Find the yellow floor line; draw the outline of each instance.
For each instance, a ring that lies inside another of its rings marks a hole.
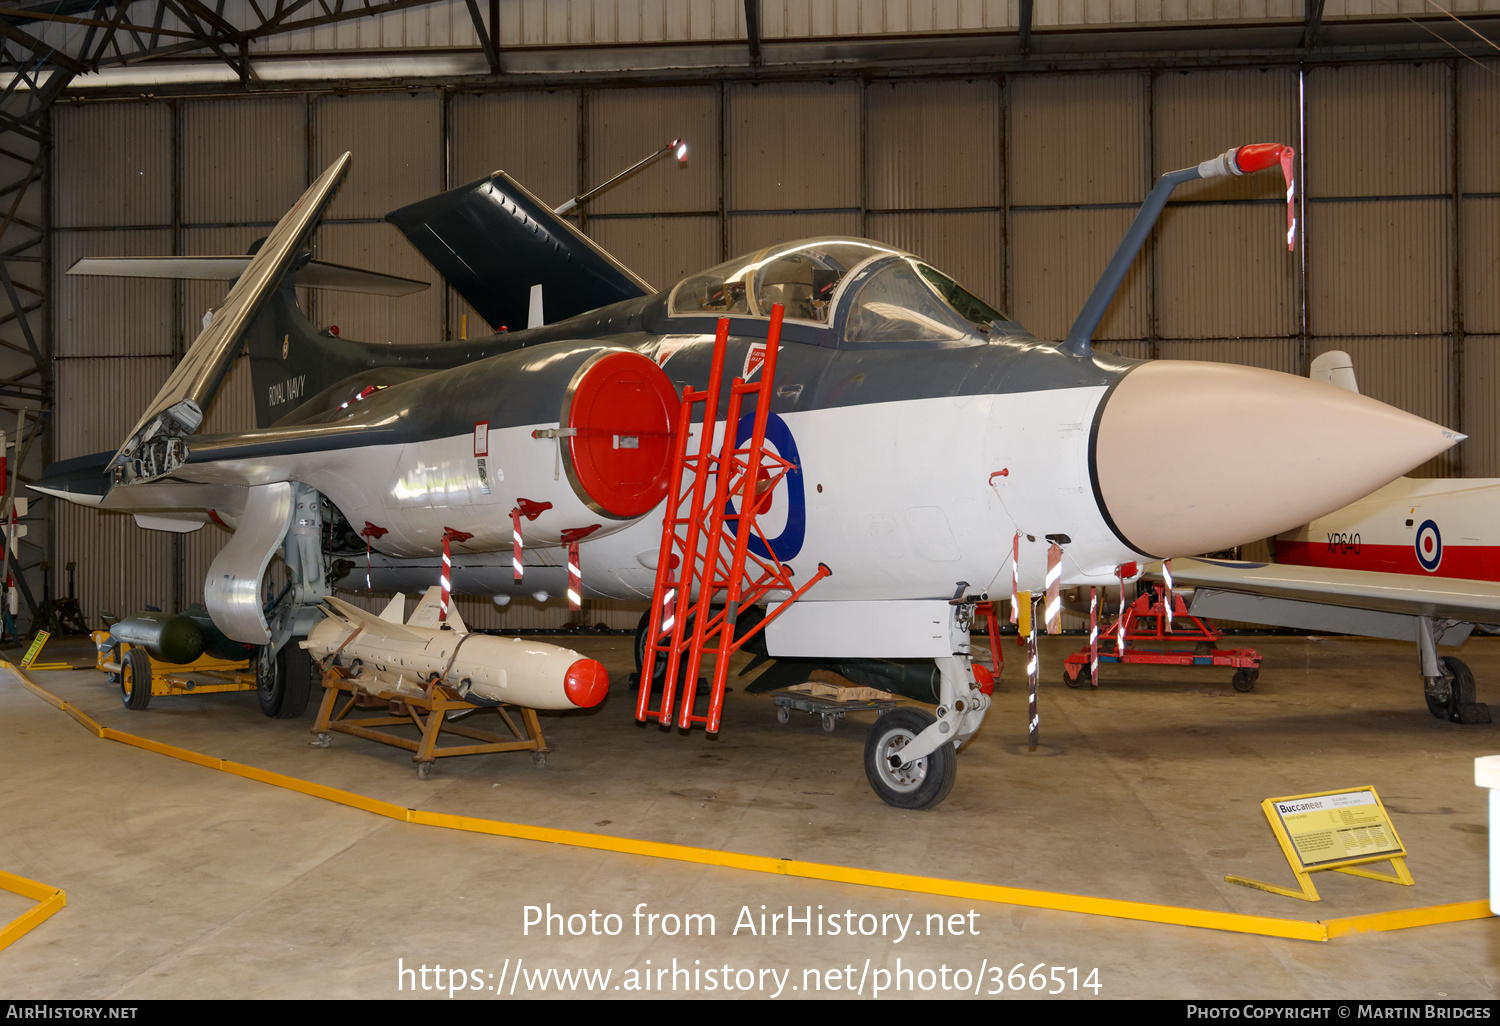
[[[267,770],[209,756],[98,725],[80,711],[28,680],[15,665],[0,659],[0,666],[11,669],[27,688],[53,706],[68,713],[97,736],[188,762],[313,796],[403,822],[576,847],[786,876],[1149,922],[1207,928],[1238,933],[1317,941],[1363,932],[1378,932],[1491,917],[1487,899],[1319,921],[1295,920],[1051,892],[786,859],[493,820],[412,809]]]
[[[0,888],[39,902],[37,906],[29,910],[0,929],[0,951],[53,915],[66,904],[66,895],[61,889],[24,878],[4,871],[0,871]]]

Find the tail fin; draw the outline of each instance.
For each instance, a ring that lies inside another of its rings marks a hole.
[[[207,324],[108,465],[122,483],[153,480],[171,473],[186,457],[184,438],[197,430],[207,405],[211,402],[240,349],[245,332],[270,297],[288,275],[307,235],[313,230],[347,170],[351,155],[345,152],[308,189],[289,212],[281,219],[231,290],[211,323]]]
[[[1335,350],[1321,354],[1313,360],[1309,369],[1309,376],[1311,380],[1324,382],[1357,394],[1359,392],[1351,357],[1346,352]]]
[[[365,368],[371,345],[342,339],[316,329],[297,306],[294,277],[287,275],[245,333],[245,346],[249,356],[257,428],[269,428],[310,398]]]

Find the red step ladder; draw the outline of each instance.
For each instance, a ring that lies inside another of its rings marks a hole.
[[[728,318],[719,319],[706,392],[685,387],[679,411],[674,454],[646,644],[640,675],[636,717],[642,723],[654,715],[662,725],[672,725],[676,706],[676,725],[684,729],[700,723],[711,734],[720,729],[730,656],[831,571],[825,564],[801,588],[794,585],[791,572],[776,555],[757,523],[780,482],[795,465],[764,448],[784,307],[773,306],[759,384],[750,384],[736,377],[730,386],[723,435],[717,454],[713,447],[729,327]],[[791,592],[752,628],[735,636],[740,611],[760,603],[773,591]],[[717,659],[705,714],[694,712],[698,674],[705,651]],[[753,428],[743,444],[735,443],[743,402],[748,395],[755,399]],[[689,433],[695,408],[702,403],[702,420],[696,455],[689,455]],[[651,708],[655,667],[664,659],[666,671],[659,708]],[[762,557],[748,548],[753,532],[771,558]],[[679,676],[685,681],[680,701],[676,695]]]

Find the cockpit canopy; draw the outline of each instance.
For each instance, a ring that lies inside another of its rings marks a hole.
[[[854,347],[881,343],[945,345],[981,344],[992,334],[1027,334],[1021,327],[912,254],[869,240],[842,238],[816,238],[784,244],[735,259],[681,281],[668,297],[671,317],[725,317],[770,318],[772,305],[783,304],[787,321],[829,330],[829,344]]]

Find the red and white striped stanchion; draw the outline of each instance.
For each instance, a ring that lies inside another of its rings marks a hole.
[[[1029,724],[1028,743],[1031,749],[1035,749],[1039,742],[1039,726],[1038,693],[1040,683],[1036,610],[1032,608],[1028,617],[1027,651],[1028,707]],[[1029,593],[1026,597],[1029,604],[1030,600]]]
[[[1167,634],[1172,630],[1174,606],[1172,577],[1170,571],[1170,560],[1163,560],[1162,567],[1164,586],[1165,627]]]
[[[544,512],[552,507],[551,502],[540,502],[518,497],[517,504],[511,511],[513,535],[513,573],[515,582],[520,583],[523,579],[523,540],[521,526],[521,517],[534,521]]]
[[[578,611],[582,609],[581,592],[581,567],[579,553],[579,545],[577,541],[569,542],[567,559],[568,565],[568,582],[567,591],[570,611]]]
[[[596,524],[588,527],[566,529],[561,534],[561,541],[568,546],[567,568],[568,574],[568,585],[567,590],[570,611],[580,611],[582,607],[582,592],[581,561],[579,551],[579,543],[599,529],[600,525]]]
[[[1047,568],[1045,582],[1045,600],[1044,615],[1046,632],[1052,635],[1061,634],[1060,611],[1060,584],[1062,551],[1059,543],[1053,542],[1049,547],[1047,557]]]
[[[520,519],[522,515],[520,508],[513,508],[511,512],[513,531],[513,574],[515,583],[521,583],[523,579],[523,543]]]
[[[1020,533],[1016,532],[1013,539],[1012,566],[1013,571],[1012,578],[1012,589],[1010,613],[1010,623],[1018,623],[1019,579],[1019,547]]]
[[[1090,587],[1090,627],[1089,642],[1090,664],[1090,682],[1093,687],[1098,687],[1098,670],[1099,664],[1098,645],[1099,595],[1097,587]]]
[[[1116,643],[1117,657],[1123,657],[1125,653],[1126,641],[1125,630],[1125,623],[1126,599],[1125,568],[1123,564],[1116,568],[1119,582],[1119,614],[1117,622]]]
[[[474,537],[471,533],[464,532],[446,527],[442,539],[442,567],[440,579],[441,601],[438,620],[440,624],[446,622],[451,596],[452,565],[450,544],[454,541],[462,542]]]
[[[367,545],[367,592],[372,591],[371,580],[371,554],[372,540],[381,537],[389,531],[367,521],[359,534],[366,539]]]

